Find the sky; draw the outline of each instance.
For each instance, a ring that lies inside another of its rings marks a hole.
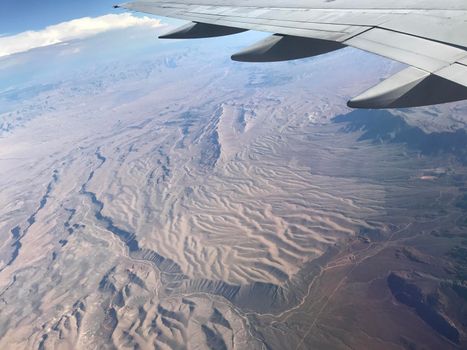
[[[160,19],[154,16],[132,12],[122,9],[114,9],[113,5],[128,2],[124,0],[0,0],[0,58],[18,53],[25,52],[33,49],[87,38],[105,32],[138,26],[155,27],[161,26]],[[177,25],[177,21],[164,18],[164,23],[170,25]]]
[[[83,17],[94,17],[112,13],[121,13],[123,10],[113,9],[112,6],[119,3],[128,2],[125,0],[1,0],[0,15],[0,35],[9,35],[30,30],[39,30],[51,25]]]
[[[85,17],[50,25],[43,29],[35,31],[27,31],[15,34],[0,37],[0,58],[6,56],[31,50],[31,49],[53,45],[86,38],[105,32],[139,26],[144,26],[150,28],[160,27],[162,23],[157,19],[145,16],[136,16],[131,13],[110,14],[96,17]]]
[[[126,0],[0,0],[0,63],[10,56],[16,59],[21,60],[19,54],[40,48],[56,45],[66,45],[74,41],[86,39],[103,33],[140,27],[144,27],[149,33],[156,33],[155,28],[164,27],[166,31],[173,26],[178,26],[185,22],[171,19],[133,12],[123,9],[114,9],[112,5],[124,3]]]

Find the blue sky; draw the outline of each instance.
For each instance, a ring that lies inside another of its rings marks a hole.
[[[112,5],[120,3],[127,2],[126,0],[1,0],[0,21],[0,34],[13,34],[28,30],[38,30],[50,25],[77,18],[89,16],[97,16],[110,13],[119,13],[122,11],[113,9]]]

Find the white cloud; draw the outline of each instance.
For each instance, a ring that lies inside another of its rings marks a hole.
[[[127,28],[137,26],[157,27],[161,25],[160,21],[149,17],[137,17],[129,13],[111,14],[94,18],[87,17],[73,20],[50,26],[40,31],[28,31],[10,36],[0,36],[0,57],[7,56],[16,53],[27,51],[32,49],[66,42],[71,40],[84,38],[108,31]]]

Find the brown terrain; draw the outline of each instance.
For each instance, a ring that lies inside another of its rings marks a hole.
[[[304,61],[272,65],[245,65],[227,61],[225,53],[210,48],[176,48],[85,71],[51,85],[0,93],[4,108],[0,110],[0,281],[0,349],[467,349],[467,231],[466,104],[398,111],[351,111],[346,108],[344,101],[400,67],[379,58],[351,50]]]

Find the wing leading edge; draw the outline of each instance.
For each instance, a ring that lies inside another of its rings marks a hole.
[[[116,6],[138,11],[186,20],[192,22],[162,37],[163,38],[204,38],[238,33],[247,30],[255,30],[275,33],[270,37],[231,57],[235,60],[250,62],[263,62],[287,60],[314,56],[349,46],[377,54],[407,64],[407,68],[353,99],[347,104],[353,108],[397,108],[430,105],[467,99],[467,4],[462,0],[445,0],[441,3],[434,0],[385,0],[376,2],[367,0],[336,0],[332,2],[321,0],[236,0],[234,5],[221,0],[147,0],[128,3]]]

